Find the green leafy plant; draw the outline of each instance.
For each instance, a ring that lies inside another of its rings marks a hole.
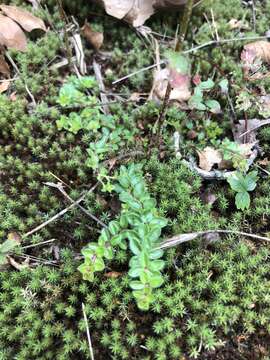
[[[223,159],[227,161],[231,161],[234,168],[240,171],[240,172],[244,172],[248,171],[249,165],[248,166],[248,161],[245,154],[246,150],[245,148],[240,145],[240,144],[235,142],[228,139],[224,139],[221,145],[222,155],[223,153]]]
[[[102,162],[107,156],[119,150],[122,146],[127,144],[132,141],[135,130],[129,129],[119,121],[118,117],[113,115],[104,115],[101,110],[101,105],[97,96],[88,94],[88,90],[95,92],[97,83],[93,77],[83,77],[79,79],[74,77],[70,77],[67,83],[61,87],[57,101],[62,108],[66,110],[76,108],[76,112],[72,110],[68,115],[61,115],[56,123],[59,130],[65,130],[77,134],[81,131],[91,139],[87,151],[88,157],[86,163],[87,166],[97,173],[98,180],[103,184],[102,190],[110,192],[113,190],[111,179],[105,166]]]
[[[250,197],[249,192],[254,190],[256,186],[257,176],[257,171],[253,171],[249,173],[245,174],[242,173],[238,171],[228,178],[227,180],[233,190],[237,192],[235,199],[236,207],[239,209],[243,210],[249,208],[250,204]]]
[[[130,269],[128,274],[132,280],[129,283],[139,308],[143,310],[148,310],[153,300],[153,289],[160,287],[164,281],[161,272],[166,263],[161,258],[163,255],[163,250],[157,249],[162,229],[167,223],[166,219],[159,216],[156,207],[156,203],[154,199],[150,197],[143,178],[140,165],[131,164],[128,168],[121,166],[118,178],[118,183],[115,188],[119,195],[119,199],[123,203],[121,214],[118,219],[110,222],[107,229],[103,229],[97,243],[90,243],[82,251],[85,260],[83,264],[79,266],[79,271],[83,274],[83,278],[93,282],[95,272],[104,270],[105,266],[104,259],[113,260],[117,248],[127,251],[128,247],[133,255],[129,262]]]
[[[205,81],[201,81],[199,80],[194,90],[194,94],[191,97],[188,102],[189,106],[194,109],[204,111],[209,111],[216,114],[221,112],[221,108],[219,103],[217,100],[211,99],[205,97],[206,93],[213,89],[215,86],[215,84],[213,80],[209,78]],[[226,88],[225,80],[224,80],[218,84],[223,92]]]

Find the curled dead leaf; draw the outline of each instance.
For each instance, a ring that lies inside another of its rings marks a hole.
[[[0,8],[6,16],[12,19],[18,23],[25,31],[30,32],[34,30],[35,29],[40,29],[46,32],[46,27],[42,19],[39,18],[27,11],[19,8],[15,6],[11,6],[2,4]]]
[[[220,164],[222,160],[222,156],[219,150],[217,150],[211,147],[207,147],[202,151],[197,151],[199,158],[199,167],[204,170],[209,171],[213,168],[214,165],[218,165]]]
[[[10,80],[1,80],[0,83],[0,94],[6,92],[10,85]]]
[[[104,8],[108,15],[110,15],[118,19],[122,19],[136,27],[143,26],[144,22],[154,14],[156,10],[161,9],[168,8],[166,9],[180,7],[187,2],[184,0],[146,0],[142,1],[128,0],[97,0]]]
[[[114,271],[110,271],[112,272],[105,273],[104,276],[108,278],[117,278],[123,275],[123,273]]]
[[[18,24],[11,19],[1,14],[0,15],[0,45],[6,46],[7,48],[11,48],[15,49],[19,51],[26,51],[27,44],[27,40],[25,35],[24,33]]]
[[[20,235],[16,232],[10,232],[8,235],[8,240],[11,240],[17,242],[18,245],[21,244],[22,239]]]
[[[259,40],[261,41],[256,41],[245,45],[241,54],[241,60],[243,64],[243,70],[246,77],[248,77],[250,72],[254,73],[259,71],[262,62],[269,64],[270,64],[270,44],[268,41],[264,40]],[[256,74],[256,79],[263,77],[263,73],[258,73],[260,74]]]
[[[154,71],[154,79],[153,83],[152,92],[148,98],[158,101],[164,99],[166,92],[168,81],[170,81],[172,88],[170,95],[170,100],[173,100],[181,102],[186,101],[191,97],[190,86],[190,77],[187,75],[177,74],[177,72],[167,68],[159,70]]]
[[[103,44],[104,37],[103,34],[104,33],[93,31],[90,25],[91,24],[85,23],[81,30],[82,32],[82,34],[85,38],[94,48],[97,52],[100,49]]]

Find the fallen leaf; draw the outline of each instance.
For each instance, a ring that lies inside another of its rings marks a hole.
[[[12,101],[16,101],[17,100],[16,91],[12,93],[11,93],[9,97],[10,100]]]
[[[104,276],[108,278],[117,278],[123,275],[123,273],[114,271],[110,271],[112,272],[105,273]]]
[[[0,83],[0,94],[4,92],[8,89],[10,84],[10,80],[1,80]]]
[[[249,27],[248,25],[241,20],[239,20],[232,18],[234,19],[231,19],[228,23],[229,27],[231,30],[238,29],[248,29]]]
[[[218,165],[222,160],[222,156],[219,150],[217,150],[211,147],[207,147],[202,151],[197,151],[199,158],[199,167],[204,170],[209,171],[211,170],[214,165]]]
[[[10,76],[10,69],[8,64],[5,59],[4,54],[5,50],[3,46],[0,46],[0,74],[1,74],[8,77]]]
[[[17,242],[18,245],[21,244],[22,239],[20,235],[16,232],[10,232],[7,237],[9,241],[10,240]]]
[[[104,8],[108,15],[110,15],[118,19],[122,19],[131,24],[135,27],[142,26],[147,19],[154,14],[157,9],[171,8],[174,9],[181,6],[186,3],[186,0],[146,0],[142,1],[126,0],[97,0]]]
[[[167,68],[165,68],[158,71],[157,69],[154,73],[154,77],[152,93],[150,96],[150,99],[158,100],[159,101],[164,99],[166,92],[168,81],[170,81],[172,88],[170,95],[170,100],[174,100],[182,102],[182,101],[186,101],[190,98],[191,94],[190,89],[190,77],[186,75],[182,75],[180,74],[176,75],[174,71]]]
[[[255,73],[253,72],[258,72],[261,66],[261,63],[264,62],[268,64],[270,64],[270,44],[269,42],[264,40],[259,40],[261,41],[256,41],[245,45],[241,54],[241,60],[243,64],[243,68],[245,76],[249,77],[250,72]],[[261,73],[257,74],[256,75],[256,79],[265,76]]]
[[[91,24],[85,23],[81,30],[82,32],[82,34],[86,39],[94,48],[97,52],[100,49],[103,44],[104,37],[103,34],[104,33],[93,31],[90,25]]]
[[[239,125],[238,123],[235,127],[235,140],[240,143],[244,143],[245,142],[254,144],[257,140],[256,135],[256,130],[262,126],[270,122],[267,120],[254,119],[250,119],[246,122],[245,120],[239,120]]]
[[[270,160],[268,158],[264,158],[264,159],[257,161],[257,164],[264,166],[266,166],[270,164]]]
[[[6,46],[8,48],[13,48],[19,51],[26,51],[27,44],[27,40],[25,35],[24,33],[18,24],[11,19],[1,14],[0,15],[0,45]]]
[[[4,14],[18,23],[25,31],[30,32],[35,29],[40,29],[46,32],[46,27],[42,19],[39,18],[27,11],[19,8],[15,6],[4,5],[0,5],[0,9],[2,10]]]

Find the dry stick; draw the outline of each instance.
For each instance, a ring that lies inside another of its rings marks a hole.
[[[177,42],[175,47],[175,51],[180,52],[182,51],[183,45],[184,40],[187,32],[189,21],[192,13],[193,1],[194,0],[188,0],[185,6],[184,12],[182,20],[182,24],[180,30],[180,31]],[[160,142],[160,134],[162,125],[164,121],[170,98],[170,94],[172,89],[169,80],[168,82],[165,95],[160,113],[157,122],[157,145],[159,148]]]
[[[250,133],[251,132],[256,130],[265,125],[266,125],[270,124],[270,118],[263,120],[261,120],[261,123],[246,131],[240,135],[239,134],[239,138],[240,138]],[[258,120],[256,119],[251,119],[254,120]]]
[[[199,237],[209,234],[221,233],[226,234],[231,234],[244,236],[264,241],[270,242],[270,238],[265,237],[249,233],[242,232],[231,230],[224,230],[219,229],[215,230],[210,230],[192,233],[183,234],[177,235],[162,242],[158,248],[159,249],[163,249],[170,248],[185,242],[191,241]]]
[[[56,188],[72,203],[76,202],[66,193],[67,192],[63,189],[63,185],[61,184],[56,184],[48,182],[43,183],[48,186],[50,186]],[[77,208],[78,207],[88,216],[93,220],[95,221],[103,227],[107,228],[107,225],[100,220],[94,215],[89,212],[89,211],[79,204],[77,204]]]
[[[97,81],[99,86],[101,100],[104,105],[102,106],[105,114],[107,115],[110,113],[109,108],[109,107],[105,104],[109,102],[109,101],[105,93],[106,92],[105,87],[102,76],[100,66],[94,59],[93,61],[93,68],[95,75]]]
[[[83,302],[82,304],[82,308],[84,319],[86,326],[87,337],[88,341],[90,354],[91,358],[91,360],[94,360],[94,356],[92,344],[91,339],[89,327],[87,316],[85,310],[85,306]]]
[[[21,249],[26,249],[35,247],[47,244],[55,241],[57,239],[49,239],[51,240],[44,241],[39,243],[26,246],[21,247]]]
[[[97,186],[98,186],[99,182],[97,182],[92,188],[81,195],[78,200],[75,201],[69,206],[58,213],[51,218],[46,221],[30,231],[21,236],[23,237],[21,238],[25,238],[40,230],[52,222],[56,220],[62,216],[70,210],[76,206],[81,202],[82,202],[87,195],[93,191],[94,191]]]
[[[68,64],[70,65],[71,63],[72,53],[69,44],[69,42],[67,30],[67,18],[65,12],[63,8],[63,5],[62,0],[56,0],[57,2],[59,12],[61,20],[63,21],[64,25],[64,40],[67,53]]]

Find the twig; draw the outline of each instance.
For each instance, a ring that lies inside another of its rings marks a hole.
[[[21,238],[25,238],[40,230],[52,222],[56,220],[62,216],[70,210],[79,204],[79,203],[83,201],[86,196],[90,193],[95,190],[96,186],[97,187],[99,183],[98,181],[92,188],[82,194],[79,198],[79,199],[74,202],[69,206],[62,210],[51,218],[46,221],[30,231],[21,236],[23,237]]]
[[[106,92],[105,87],[102,76],[101,71],[100,65],[94,60],[93,61],[93,68],[95,75],[97,81],[99,86],[100,94],[101,99],[102,103],[105,103],[105,105],[103,105],[103,109],[105,114],[109,114],[110,113],[109,108],[106,104],[107,103],[109,102],[107,97],[105,93]]]
[[[175,48],[175,51],[180,52],[182,51],[183,45],[184,40],[187,32],[188,26],[192,12],[193,2],[193,0],[187,0],[185,7],[181,26],[180,31]],[[169,104],[171,91],[172,90],[169,80],[168,82],[165,95],[159,115],[157,121],[157,131],[156,144],[159,149],[160,143],[160,136],[162,125],[163,125],[167,109]]]
[[[191,233],[189,233],[177,235],[163,241],[158,248],[159,249],[163,249],[170,248],[183,243],[186,242],[191,241],[199,237],[209,234],[221,233],[226,234],[232,234],[237,235],[244,236],[260,240],[270,242],[270,238],[257,235],[249,233],[242,232],[231,230],[224,230],[219,229],[215,230],[210,230]]]
[[[45,182],[44,184],[48,186],[53,187],[59,190],[71,203],[75,203],[75,201],[68,195],[64,189],[62,184],[61,183],[57,184],[49,182]],[[79,204],[75,205],[80,208],[84,213],[103,227],[107,228],[107,225],[100,220],[94,215],[89,212],[89,211]]]
[[[89,348],[91,359],[92,360],[94,360],[94,356],[92,344],[91,339],[89,327],[87,316],[85,310],[85,306],[83,302],[82,305],[82,309],[85,323],[86,327],[87,336]]]
[[[47,244],[55,241],[57,239],[51,239],[49,240],[48,240],[35,244],[24,246],[20,248],[22,249],[26,249],[35,247]]]
[[[72,52],[69,45],[69,42],[67,28],[67,19],[63,6],[62,0],[56,0],[58,7],[59,12],[61,20],[63,21],[64,26],[63,31],[64,29],[64,39],[67,55],[68,62],[69,66],[71,64]]]
[[[270,124],[270,118],[263,120],[261,120],[260,124],[259,124],[239,135],[239,139],[240,138],[250,133],[251,132],[256,130],[265,125],[266,125]],[[256,119],[251,119],[254,120],[258,120]]]
[[[252,14],[253,30],[255,33],[256,31],[256,7],[255,0],[251,0]]]

